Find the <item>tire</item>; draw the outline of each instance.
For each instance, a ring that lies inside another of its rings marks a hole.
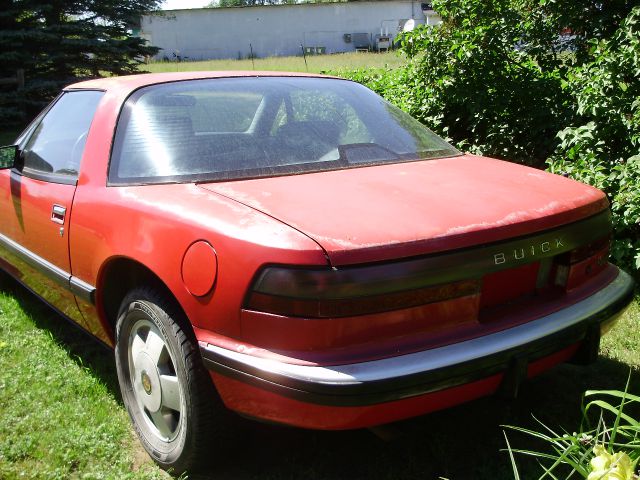
[[[118,378],[123,400],[130,416],[135,430],[144,448],[160,467],[178,475],[184,472],[194,472],[204,467],[204,461],[213,451],[214,422],[214,416],[227,415],[218,398],[209,375],[202,365],[196,341],[182,312],[155,288],[135,288],[125,297],[121,305],[117,321],[115,355]]]

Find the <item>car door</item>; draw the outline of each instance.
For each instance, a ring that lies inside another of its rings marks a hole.
[[[0,225],[0,255],[22,282],[67,316],[84,325],[71,289],[71,273],[69,255],[70,215],[75,192],[79,168],[92,119],[103,92],[87,90],[64,92],[20,139],[20,153],[14,169],[0,172],[0,210],[4,218]]]

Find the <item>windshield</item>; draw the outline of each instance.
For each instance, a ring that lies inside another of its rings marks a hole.
[[[324,78],[286,77],[244,77],[197,80],[156,85],[137,90],[126,102],[117,127],[109,174],[109,184],[134,184],[226,180],[295,174],[419,160],[459,155],[456,150],[421,124],[368,89],[354,82]]]

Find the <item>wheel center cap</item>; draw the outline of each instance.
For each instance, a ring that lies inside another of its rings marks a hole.
[[[141,382],[144,390],[147,395],[150,395],[152,392],[152,385],[151,380],[149,376],[146,371],[142,371],[141,376]]]
[[[134,363],[134,375],[132,378],[134,385],[134,390],[138,400],[142,402],[145,408],[152,412],[156,412],[161,407],[162,395],[162,387],[159,374],[156,363],[146,353],[141,352],[137,357]]]

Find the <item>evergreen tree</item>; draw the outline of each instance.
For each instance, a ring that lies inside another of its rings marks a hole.
[[[132,30],[138,25],[142,12],[157,9],[163,1],[157,0],[0,0],[0,60],[3,66],[1,77],[13,76],[18,68],[25,71],[25,88],[18,90],[12,85],[0,87],[0,121],[22,121],[31,116],[56,94],[62,86],[82,78],[113,74],[118,75],[136,72],[139,65],[145,56],[156,54],[157,49],[146,44],[144,39],[132,36]]]

